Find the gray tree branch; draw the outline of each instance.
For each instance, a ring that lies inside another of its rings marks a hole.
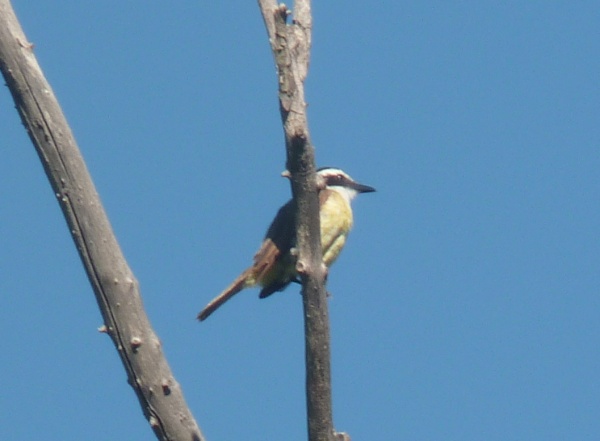
[[[163,354],[160,341],[151,326],[143,307],[138,283],[124,258],[75,140],[60,107],[33,54],[33,45],[28,42],[8,0],[0,0],[0,67],[23,123],[35,147],[65,218],[93,289],[105,323],[101,330],[108,333],[116,347],[127,374],[128,380],[137,395],[144,414],[159,440],[201,441],[205,439],[186,404],[181,388],[175,379]]]
[[[288,25],[287,20],[290,13],[284,4],[277,5],[274,0],[258,0],[267,31],[277,70],[279,87],[279,100],[287,153],[287,168],[291,176],[292,192],[297,208],[297,227],[298,271],[302,278],[305,333],[306,384],[308,431],[308,441],[331,441],[350,438],[344,434],[336,434],[333,427],[330,361],[330,334],[327,298],[325,287],[326,269],[322,261],[318,196],[319,184],[316,180],[314,150],[309,134],[304,93],[304,84],[308,71],[310,55],[312,23],[310,0],[296,0],[294,6],[293,23]]]

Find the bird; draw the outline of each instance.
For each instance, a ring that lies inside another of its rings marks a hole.
[[[299,282],[296,267],[296,212],[294,201],[290,200],[280,208],[266,233],[262,243],[253,260],[253,264],[239,275],[234,281],[209,303],[197,316],[198,320],[203,321],[233,296],[246,288],[257,286],[262,287],[258,298],[265,298],[276,292],[284,290],[291,282]],[[321,167],[316,172],[319,191],[320,223],[321,241],[323,261],[327,268],[338,258],[353,224],[353,217],[351,202],[358,194],[374,192],[375,188],[358,183],[341,169],[332,167]],[[284,172],[283,176],[290,176],[288,172]]]

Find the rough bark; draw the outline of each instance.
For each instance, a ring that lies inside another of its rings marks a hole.
[[[277,5],[273,0],[258,0],[267,30],[278,74],[280,110],[283,124],[287,156],[287,168],[291,178],[292,192],[297,208],[297,229],[298,271],[302,278],[305,334],[306,384],[308,432],[308,441],[333,441],[347,435],[335,433],[333,428],[330,363],[330,335],[327,298],[325,286],[326,269],[322,261],[320,232],[318,190],[319,184],[316,180],[314,148],[311,143],[306,113],[306,104],[304,96],[304,85],[309,65],[312,23],[310,0],[295,0],[292,24],[286,23],[290,12],[284,4]]]
[[[104,320],[104,326],[100,329],[111,337],[127,373],[128,380],[137,395],[144,414],[159,440],[203,441],[203,436],[186,403],[179,385],[175,379],[163,354],[160,341],[151,326],[143,307],[138,284],[122,253],[72,133],[50,86],[44,77],[33,53],[33,44],[28,43],[8,0],[0,0],[0,68],[13,98],[24,125],[35,147],[67,223],[94,292]]]

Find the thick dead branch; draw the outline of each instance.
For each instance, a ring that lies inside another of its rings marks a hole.
[[[287,153],[287,170],[291,173],[292,192],[297,208],[297,228],[298,270],[303,282],[304,321],[305,325],[307,413],[309,441],[332,441],[336,439],[333,431],[330,361],[330,334],[325,282],[326,270],[322,262],[320,232],[318,190],[316,181],[314,149],[311,143],[308,127],[304,94],[304,85],[309,65],[312,23],[310,0],[295,0],[292,25],[286,22],[290,12],[284,4],[277,5],[273,0],[258,0],[262,12],[276,64],[279,84],[279,100]]]
[[[138,284],[125,260],[71,131],[50,86],[44,77],[33,53],[33,45],[27,41],[8,0],[0,0],[0,68],[13,98],[24,125],[36,149],[69,228],[93,289],[105,323],[100,330],[109,334],[117,349],[126,371],[129,382],[135,391],[145,416],[159,440],[202,441],[203,437],[186,403],[179,385],[175,379],[162,352],[160,341],[154,332],[144,311]]]

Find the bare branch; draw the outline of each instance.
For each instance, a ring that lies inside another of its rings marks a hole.
[[[128,376],[128,381],[135,391],[145,416],[159,440],[203,441],[203,437],[186,403],[179,385],[175,379],[162,352],[160,341],[154,332],[144,311],[137,281],[124,258],[75,140],[50,86],[44,77],[33,53],[33,45],[28,43],[8,0],[0,0],[0,69],[10,90],[23,123],[36,149],[64,215],[93,289],[105,323],[99,330],[108,333],[117,349]]]
[[[278,6],[275,0],[259,0],[259,7],[263,16],[269,39],[270,45],[274,51],[275,33],[275,11],[278,7]]]
[[[330,340],[328,310],[325,286],[326,269],[323,264],[321,247],[318,190],[315,171],[314,149],[311,143],[306,114],[306,104],[304,96],[304,82],[308,72],[311,42],[312,20],[309,0],[296,0],[292,24],[288,25],[286,20],[291,13],[284,4],[276,5],[272,0],[258,0],[266,26],[277,69],[279,88],[279,99],[287,152],[287,169],[291,174],[292,191],[297,209],[297,228],[298,270],[303,282],[303,298],[305,327],[307,412],[309,441],[335,441],[332,416],[330,357]]]

